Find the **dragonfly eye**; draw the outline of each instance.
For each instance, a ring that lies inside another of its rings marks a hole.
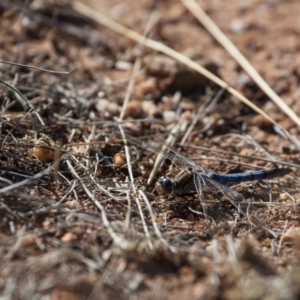
[[[189,166],[188,165],[187,169],[189,172],[193,172],[193,167]]]
[[[159,194],[170,194],[174,191],[175,187],[174,179],[173,181],[171,178],[163,176],[163,177],[160,178],[156,185],[156,190],[157,190]]]

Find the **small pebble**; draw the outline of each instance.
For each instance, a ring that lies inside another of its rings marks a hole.
[[[63,154],[59,151],[55,149],[55,142],[45,137],[41,137],[37,142],[35,147],[33,149],[33,153],[37,158],[43,162],[47,163],[52,162],[56,159],[60,158],[62,155]]]
[[[280,199],[284,201],[290,200],[290,197],[285,193],[281,193],[279,196]]]
[[[142,108],[144,112],[145,115],[149,117],[153,117],[158,113],[157,108],[157,106],[152,102],[154,101],[143,101],[142,104]]]
[[[120,107],[114,102],[112,102],[106,99],[102,98],[97,101],[96,105],[95,105],[98,112],[103,113],[108,113],[114,116],[115,116],[119,115],[120,111]]]
[[[74,234],[70,232],[67,232],[69,233],[65,233],[61,238],[61,241],[65,243],[68,243],[69,244],[75,241],[76,239],[77,241],[77,235]]]
[[[153,77],[148,78],[150,79],[145,80],[138,84],[135,88],[136,93],[144,95],[153,93],[153,92],[157,90],[157,79]]]
[[[282,239],[283,242],[293,242],[296,246],[298,249],[300,245],[300,227],[291,227],[283,234]]]
[[[163,114],[163,119],[166,124],[168,124],[172,123],[176,121],[176,113],[173,111],[164,111]]]
[[[230,29],[235,33],[240,33],[244,31],[245,29],[245,24],[243,20],[239,19],[235,18],[237,19],[233,19],[230,24]]]
[[[126,164],[126,155],[123,153],[118,153],[114,155],[113,159],[114,165],[120,167]]]
[[[33,235],[30,234],[26,235],[22,238],[20,246],[21,248],[25,248],[30,247],[36,245],[37,241],[36,243],[36,237]]]
[[[133,100],[129,102],[126,108],[125,114],[124,116],[125,118],[129,117],[136,118],[143,118],[144,116],[144,110],[143,112],[141,101],[137,100]]]

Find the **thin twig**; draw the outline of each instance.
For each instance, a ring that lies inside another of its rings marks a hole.
[[[203,108],[201,105],[199,108],[197,114],[193,119],[192,123],[190,125],[181,141],[181,144],[185,144],[189,136],[197,123],[199,119],[203,119],[205,115],[206,114],[210,113],[212,109],[225,91],[224,89],[221,89],[213,98],[210,102],[210,103],[203,112]]]
[[[136,76],[141,67],[141,59],[139,56],[135,61],[132,71],[129,83],[127,88],[126,93],[120,115],[119,119],[122,120],[123,120],[128,104],[134,87]]]
[[[39,114],[34,107],[29,101],[19,90],[8,83],[0,79],[0,83],[1,83],[10,89],[22,98],[27,104],[35,114],[42,125],[44,126],[45,124]]]
[[[117,245],[121,246],[121,248],[126,247],[127,243],[116,234],[107,218],[106,213],[104,208],[100,203],[92,194],[87,187],[80,178],[79,176],[68,159],[67,158],[66,162],[70,171],[72,174],[78,181],[81,185],[84,191],[90,200],[94,203],[96,207],[100,210],[104,226],[106,227],[110,235],[114,241]]]
[[[165,159],[165,153],[169,151],[172,147],[176,141],[176,140],[178,133],[185,132],[185,129],[187,124],[185,123],[177,123],[172,129],[161,150],[158,154],[157,156],[151,172],[147,181],[147,185],[151,185],[159,169],[162,165]]]
[[[28,68],[28,69],[32,69],[49,73],[58,74],[69,74],[75,70],[75,68],[69,71],[58,71],[46,69],[33,66],[25,64],[16,63],[14,62],[10,62],[2,60],[0,60],[0,64],[1,63],[12,65]]]

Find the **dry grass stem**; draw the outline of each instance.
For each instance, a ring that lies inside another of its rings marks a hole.
[[[236,47],[228,38],[217,26],[202,9],[200,5],[194,0],[182,0],[183,3],[190,11],[199,21],[212,35],[228,52],[241,66],[254,81],[278,106],[281,110],[285,112],[287,116],[291,118],[299,127],[300,125],[300,119],[290,108],[274,91],[258,73],[255,69]]]

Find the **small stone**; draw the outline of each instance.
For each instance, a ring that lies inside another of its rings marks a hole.
[[[153,77],[150,77],[150,78],[138,84],[135,88],[136,93],[144,95],[149,94],[150,94],[156,91],[158,87],[157,79]]]
[[[125,118],[129,117],[136,118],[142,118],[144,117],[144,113],[142,107],[141,101],[137,100],[133,100],[129,102],[126,108],[125,114],[124,116]]]
[[[37,141],[36,145],[33,149],[33,154],[41,161],[47,163],[52,162],[62,156],[62,152],[59,151],[55,146],[55,142],[52,140],[48,138],[43,136]]]
[[[77,241],[77,236],[74,234],[70,232],[67,232],[69,233],[65,233],[62,237],[61,240],[62,242],[70,244],[71,243],[75,241],[76,239]]]
[[[176,118],[176,113],[173,111],[164,111],[163,114],[163,118],[165,123],[168,124],[175,122]]]
[[[114,116],[115,116],[119,115],[120,111],[120,107],[114,102],[108,101],[110,100],[104,99],[103,98],[98,100],[95,106],[98,112],[103,113],[108,113]]]
[[[158,113],[157,106],[152,102],[154,101],[143,101],[142,104],[142,108],[145,115],[145,116],[149,117],[153,117]]]
[[[33,246],[37,244],[36,237],[34,235],[28,234],[23,237],[21,241],[20,248],[25,248]]]
[[[292,242],[299,250],[300,246],[300,227],[291,227],[283,234],[282,239],[283,242]]]
[[[113,159],[114,165],[120,167],[126,164],[126,155],[123,153],[118,153],[114,155]]]
[[[273,127],[273,126],[272,122],[267,119],[264,117],[260,115],[258,115],[254,116],[251,120],[251,125],[256,126],[262,129],[268,129],[272,127]]]
[[[290,200],[290,197],[285,193],[281,193],[279,196],[280,199],[284,201]]]
[[[243,20],[241,19],[236,18],[235,20],[234,18],[230,24],[230,28],[232,32],[236,33],[240,33],[244,31],[245,29],[245,24]]]

